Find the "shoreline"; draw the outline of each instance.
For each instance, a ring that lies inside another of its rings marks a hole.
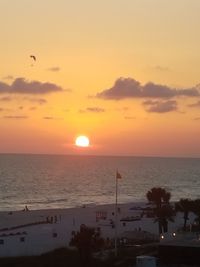
[[[92,208],[104,206],[115,206],[115,203],[104,203],[100,204],[98,203],[94,203],[90,202],[92,203],[86,203],[78,205],[72,206],[59,207],[55,207],[37,208],[32,207],[31,204],[26,203],[22,205],[21,209],[0,209],[0,215],[1,213],[18,212],[25,211],[25,207],[29,208],[28,209],[28,211],[37,211],[58,210],[66,210],[75,209],[88,208]],[[153,206],[154,205],[153,203],[149,203],[147,199],[145,202],[145,198],[144,200],[140,200],[123,202],[118,202],[117,206],[132,206],[130,205],[141,207],[141,208]],[[178,202],[180,200],[175,200],[177,201],[170,201],[170,204],[174,205],[174,204]],[[47,204],[46,206],[48,206]]]
[[[73,205],[75,206],[70,205],[66,205],[66,207],[64,204],[56,207],[52,207],[55,205],[50,205],[49,207],[48,203],[45,203],[41,206],[48,206],[45,208],[41,207],[35,207],[36,205],[29,203],[24,203],[16,206],[18,206],[20,207],[16,209],[12,209],[12,208],[13,207],[0,209],[0,213],[3,212],[11,212],[22,211],[27,206],[29,210],[29,211],[42,210],[49,210],[64,209],[68,209],[83,208],[83,206],[88,208],[92,207],[99,206],[116,205],[115,204],[114,202],[108,203],[96,203],[93,202],[89,203],[85,203],[78,205]],[[119,202],[118,205],[137,205],[135,204],[142,205],[148,205],[148,201],[144,199],[140,200]],[[176,202],[175,200],[174,202]]]

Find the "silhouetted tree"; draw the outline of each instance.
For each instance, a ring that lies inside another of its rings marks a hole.
[[[196,216],[197,214],[196,220],[198,223],[200,227],[200,199],[197,199],[192,202],[192,206],[191,210],[195,213]]]
[[[102,237],[101,239],[101,234],[99,229],[97,229],[85,226],[86,225],[81,225],[80,230],[81,231],[76,232],[72,232],[73,236],[71,240],[70,245],[76,246],[79,252],[81,261],[83,265],[87,265],[90,263],[92,252],[99,249],[103,248],[104,244],[104,241]]]
[[[162,207],[158,209],[155,209],[155,213],[156,217],[155,221],[161,222],[160,223],[161,227],[161,231],[159,233],[161,234],[163,232],[168,232],[168,221],[174,222],[174,220],[173,218],[175,214],[174,215],[174,210],[171,205],[167,204],[167,205],[160,206]]]
[[[160,208],[162,206],[163,202],[164,204],[169,203],[169,201],[171,197],[171,193],[166,191],[164,188],[156,187],[153,188],[149,191],[147,192],[146,196],[149,202],[151,202],[155,204],[157,208]]]
[[[155,217],[155,221],[158,222],[158,226],[159,234],[161,234],[163,232],[167,232],[168,230],[168,220],[173,221],[174,212],[172,207],[169,203],[170,198],[171,196],[170,192],[168,192],[163,188],[158,187],[154,187],[154,188],[147,192],[146,196],[149,202],[155,204],[154,213]]]
[[[176,211],[179,211],[184,213],[183,220],[184,218],[184,221],[183,230],[186,231],[187,225],[187,221],[189,218],[189,211],[190,213],[193,209],[193,205],[194,207],[193,202],[195,202],[190,199],[186,198],[184,199],[180,199],[179,202],[176,203],[175,207]]]

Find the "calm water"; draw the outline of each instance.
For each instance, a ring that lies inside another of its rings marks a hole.
[[[172,200],[178,200],[181,198],[200,198],[200,159],[154,158],[130,157],[106,157],[84,156],[32,155],[5,155],[0,155],[0,210],[17,210],[22,209],[26,205],[33,209],[72,207],[84,204],[93,204],[114,203],[115,199],[115,172],[117,167],[123,178],[119,182],[119,202],[124,203],[128,202],[146,200],[146,192],[154,186],[159,186],[164,187],[172,193]]]

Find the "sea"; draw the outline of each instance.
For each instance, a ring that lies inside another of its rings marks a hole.
[[[146,193],[153,187],[162,187],[171,193],[171,201],[177,201],[182,198],[189,198],[193,199],[200,198],[200,159],[194,158],[170,158],[148,157],[131,157],[109,156],[81,156],[59,155],[0,154],[0,211],[8,211],[21,210],[27,205],[29,209],[67,208],[72,207],[79,207],[85,205],[89,205],[110,204],[115,203],[116,189],[116,170],[120,173],[122,178],[117,180],[118,184],[117,190],[119,203],[142,202],[147,202]]]

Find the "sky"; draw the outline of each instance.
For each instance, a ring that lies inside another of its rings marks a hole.
[[[0,153],[82,154],[97,155],[187,157],[200,157],[200,55],[199,51],[200,43],[200,0],[194,0],[54,0],[0,0],[0,32],[1,36],[0,49],[1,56],[0,81]],[[75,138],[80,135],[87,135],[90,140],[90,146],[85,148],[75,147]]]

